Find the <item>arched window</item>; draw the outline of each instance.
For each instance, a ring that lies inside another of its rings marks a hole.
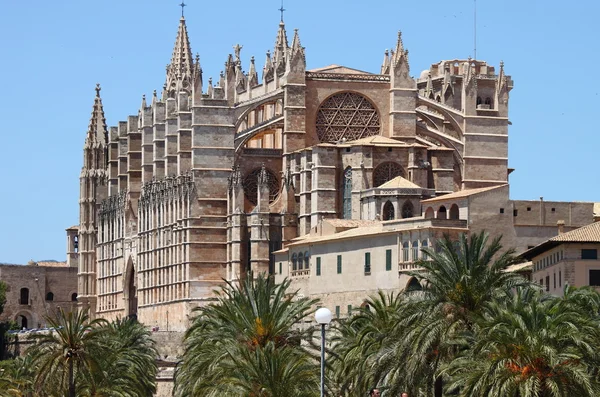
[[[441,102],[441,98],[439,94],[437,95],[435,100],[437,100],[435,101],[439,103]]]
[[[412,261],[417,261],[419,256],[419,242],[417,241],[413,241],[412,246]]]
[[[295,252],[292,256],[292,270],[295,271],[297,270],[297,255]]]
[[[77,297],[78,297],[77,293],[73,293],[71,296],[71,301],[75,302],[77,301]]]
[[[73,237],[73,244],[74,252],[78,252],[79,245],[78,240],[78,236],[76,235],[74,236]]]
[[[423,250],[423,249],[428,247],[428,242],[427,240],[423,240],[421,243],[421,249]],[[423,251],[422,252],[421,250],[423,260],[427,260],[428,259],[428,255]]]
[[[491,98],[488,97],[486,98],[484,103],[487,105],[489,105],[490,108],[494,107],[492,106],[492,102]]]
[[[28,305],[29,303],[29,289],[27,288],[21,288],[20,293],[20,298],[19,303],[23,305]]]
[[[395,219],[395,209],[391,201],[388,200],[384,205],[383,210],[383,220],[391,220]]]
[[[413,217],[414,210],[411,202],[407,200],[404,204],[402,208],[402,218],[409,218]]]
[[[297,260],[297,268],[298,270],[302,270],[303,269],[303,265],[304,259],[303,254],[301,251],[298,255]]]
[[[476,100],[476,105],[478,106],[482,104],[483,102],[482,103],[482,98],[478,96]]]
[[[440,219],[447,219],[447,211],[445,207],[443,206],[441,206],[438,210],[438,214],[437,218]]]
[[[342,218],[345,219],[352,219],[352,167],[347,167],[344,171],[342,182],[342,201],[343,205]]]
[[[366,137],[380,134],[380,119],[378,111],[372,103],[365,97],[359,94],[350,92],[341,92],[333,95],[326,99],[320,106],[317,113],[316,126],[316,131],[320,142],[339,142],[343,140],[351,141]]]
[[[48,292],[46,295],[46,301],[53,301],[54,299],[54,294],[52,292]]]
[[[434,211],[432,207],[428,207],[425,213],[425,218],[428,219],[433,219],[434,217]]]
[[[459,209],[457,205],[455,204],[453,204],[450,209],[449,215],[449,219],[459,220]]]
[[[374,171],[373,176],[373,186],[378,187],[395,178],[399,176],[404,176],[404,171],[401,165],[395,162],[384,162],[378,166]]]
[[[408,262],[409,260],[409,244],[408,242],[404,242],[402,247],[403,249],[403,262]]]
[[[310,256],[308,251],[307,250],[304,254],[304,269],[309,269],[309,266]]]

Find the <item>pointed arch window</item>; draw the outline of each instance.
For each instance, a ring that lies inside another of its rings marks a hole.
[[[402,208],[402,218],[410,218],[414,216],[414,208],[411,202],[410,201],[406,201]]]
[[[483,103],[482,98],[478,96],[476,100],[476,105],[478,106],[482,104]]]
[[[378,187],[395,178],[399,176],[404,177],[404,171],[401,165],[395,162],[385,162],[376,167],[373,176],[373,186]]]
[[[344,171],[342,182],[342,208],[343,206],[342,215],[343,219],[352,219],[352,167],[347,167]]]
[[[394,206],[391,201],[388,200],[384,205],[383,210],[383,220],[391,220],[395,219],[395,210]]]

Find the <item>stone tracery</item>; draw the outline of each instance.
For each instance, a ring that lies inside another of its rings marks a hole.
[[[257,168],[247,174],[243,181],[243,185],[246,198],[255,206],[258,202],[258,179],[263,169],[266,174],[267,183],[269,187],[269,202],[272,203],[277,198],[279,191],[279,181],[276,175],[268,169]]]
[[[378,187],[391,180],[398,176],[404,176],[404,172],[402,168],[398,163],[392,162],[386,162],[381,164],[375,169],[373,179],[373,186]]]
[[[316,128],[318,137],[321,142],[338,142],[344,140],[352,141],[366,137],[380,134],[380,118],[377,110],[369,100],[360,94],[349,92],[343,92],[331,96],[322,103],[317,114]]]

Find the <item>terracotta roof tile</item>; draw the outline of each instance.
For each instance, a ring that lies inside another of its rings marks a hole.
[[[577,229],[561,234],[550,239],[550,241],[557,242],[600,242],[600,222],[596,222]]]

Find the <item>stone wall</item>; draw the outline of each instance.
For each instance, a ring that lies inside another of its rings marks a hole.
[[[7,300],[3,312],[0,316],[0,321],[16,321],[19,327],[32,328],[41,328],[47,325],[46,317],[54,314],[59,307],[66,311],[70,311],[77,305],[77,301],[72,301],[77,295],[77,268],[66,267],[51,267],[32,265],[0,265],[0,279],[8,284],[6,296]],[[26,297],[26,301],[20,300]]]

